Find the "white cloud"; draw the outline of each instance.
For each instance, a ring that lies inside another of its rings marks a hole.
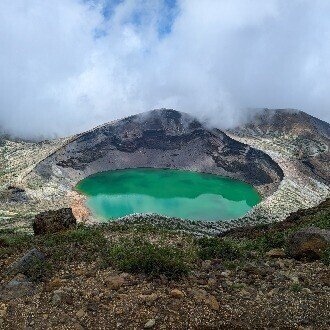
[[[106,121],[154,108],[168,107],[203,116],[209,116],[216,125],[229,125],[237,121],[242,109],[254,107],[282,107],[299,108],[328,121],[330,101],[328,94],[330,75],[330,22],[328,18],[330,3],[322,1],[293,0],[289,2],[284,0],[226,0],[216,1],[178,0],[178,13],[169,34],[159,36],[159,24],[164,24],[166,11],[162,1],[126,0],[115,6],[112,16],[106,20],[102,14],[102,7],[106,1],[83,2],[76,0],[1,0],[0,5],[0,84],[0,125],[17,134],[27,136],[45,136],[64,135],[86,129]]]

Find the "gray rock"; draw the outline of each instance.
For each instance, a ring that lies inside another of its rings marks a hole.
[[[20,259],[9,266],[9,273],[13,273],[16,274],[21,273],[27,275],[34,266],[36,262],[45,260],[45,255],[41,252],[35,248],[34,248],[29,251]]]
[[[54,291],[51,302],[52,302],[52,304],[56,306],[61,304],[59,303],[61,303],[63,299],[64,293],[62,290],[58,290]]]
[[[279,248],[275,248],[273,249],[272,249],[266,253],[266,257],[267,256],[271,258],[281,258],[285,257],[285,251],[283,249]]]
[[[21,202],[23,203],[29,200],[26,193],[25,190],[20,187],[18,187],[10,185],[3,191],[1,193],[2,198],[8,202]]]
[[[64,289],[59,289],[54,291],[52,296],[51,301],[52,305],[57,306],[64,304],[71,305],[73,304],[73,296],[70,291],[69,288],[62,288]]]
[[[32,282],[28,281],[27,277],[22,274],[19,274],[11,280],[1,291],[0,296],[0,300],[7,301],[9,301],[14,299],[23,297],[28,296],[34,293],[36,289],[36,287]]]
[[[287,243],[287,254],[292,257],[296,259],[305,259],[312,260],[319,259],[326,248],[330,246],[330,230],[326,230],[313,227],[308,227],[310,228],[305,228],[298,231],[289,237]]]
[[[60,231],[67,230],[76,226],[76,219],[73,214],[71,208],[63,208],[61,209],[48,211],[37,214],[33,223],[33,230],[35,235],[39,235],[55,233]]]
[[[144,326],[145,329],[148,329],[154,327],[155,323],[156,323],[155,319],[152,319],[148,320],[148,321]]]

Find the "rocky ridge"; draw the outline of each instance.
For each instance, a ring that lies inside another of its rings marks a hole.
[[[291,213],[298,210],[316,206],[330,196],[330,187],[329,172],[330,154],[329,150],[330,142],[330,125],[301,111],[291,110],[276,110],[264,109],[244,125],[226,132],[229,136],[265,152],[280,165],[284,173],[284,177],[277,191],[254,208],[245,218],[245,222],[269,222],[282,220]]]

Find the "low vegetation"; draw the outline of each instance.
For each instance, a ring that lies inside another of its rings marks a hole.
[[[105,227],[89,227],[79,226],[75,229],[56,234],[35,237],[31,235],[7,230],[0,231],[0,260],[24,254],[26,251],[34,247],[43,252],[47,257],[47,262],[36,262],[28,276],[34,280],[42,280],[46,277],[51,275],[52,271],[58,269],[65,264],[69,264],[77,262],[90,262],[94,261],[98,262],[100,268],[108,267],[110,266],[126,272],[137,273],[143,273],[147,275],[154,276],[165,275],[170,278],[177,278],[188,274],[196,257],[194,247],[182,249],[173,244],[163,241],[164,231],[158,233],[159,239],[155,242],[151,242],[146,238],[146,234],[154,231],[146,230],[143,236],[143,231],[139,230],[137,232],[128,228],[120,230],[110,231]],[[122,239],[117,238],[122,235],[128,235]]]
[[[184,275],[187,275],[191,267],[191,263],[194,259],[194,254],[169,245],[161,246],[151,243],[147,240],[142,238],[134,238],[132,239],[125,239],[111,246],[108,253],[109,262],[122,271],[134,273],[143,273],[154,276],[164,275],[170,278],[177,278]]]
[[[304,226],[317,226],[329,229],[329,212],[323,211],[298,217],[298,221],[288,224],[258,227],[229,233],[222,237],[198,237],[185,233],[140,223],[136,225],[107,224],[98,226],[77,226],[73,229],[53,234],[35,236],[12,230],[0,230],[0,311],[6,316],[2,320],[8,329],[22,328],[31,321],[28,316],[34,314],[33,324],[47,324],[47,328],[108,328],[129,328],[132,324],[138,329],[154,324],[156,328],[174,328],[194,322],[192,328],[267,328],[271,323],[277,328],[315,325],[320,328],[328,328],[329,282],[328,270],[330,251],[325,249],[320,261],[310,262],[289,258],[285,251],[289,235]],[[21,256],[31,256],[27,267],[22,267]],[[213,321],[204,324],[205,314]],[[303,319],[307,309],[309,319]],[[243,316],[242,323],[236,323]]]
[[[244,255],[242,249],[240,245],[237,241],[225,239],[221,240],[218,238],[202,238],[197,240],[198,252],[199,257],[203,260],[217,259],[221,259],[225,261],[232,261],[239,258]]]
[[[329,248],[325,250],[322,256],[322,260],[325,265],[330,266],[330,248]]]
[[[124,272],[135,273],[142,273],[148,276],[156,276],[165,275],[170,278],[176,278],[188,275],[190,271],[196,268],[204,260],[218,259],[229,268],[234,268],[249,260],[264,257],[269,250],[276,248],[285,249],[287,237],[293,232],[305,226],[317,226],[323,229],[330,229],[330,218],[328,208],[321,208],[321,210],[301,217],[298,223],[286,229],[279,228],[275,229],[271,226],[260,226],[255,228],[244,237],[238,237],[236,232],[229,233],[229,235],[221,238],[207,237],[196,239],[187,234],[179,234],[174,231],[159,229],[147,225],[138,227],[112,224],[101,226],[88,227],[80,225],[74,229],[56,234],[42,236],[36,236],[12,230],[0,230],[0,262],[10,258],[16,258],[34,247],[46,254],[46,261],[37,263],[31,268],[29,277],[37,281],[42,280],[51,275],[53,270],[75,262],[96,262],[100,268],[112,267]],[[323,264],[330,265],[330,252],[328,248],[322,255]]]

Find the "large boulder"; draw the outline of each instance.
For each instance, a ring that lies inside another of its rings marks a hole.
[[[305,259],[312,260],[319,259],[326,248],[327,249],[330,245],[330,230],[326,230],[313,227],[309,227],[300,230],[291,235],[288,239],[287,244],[287,254],[292,257],[296,259]]]
[[[77,222],[72,212],[72,208],[63,208],[61,209],[48,211],[37,214],[33,223],[33,230],[35,235],[39,235],[55,233],[61,231],[70,229],[75,227]]]

